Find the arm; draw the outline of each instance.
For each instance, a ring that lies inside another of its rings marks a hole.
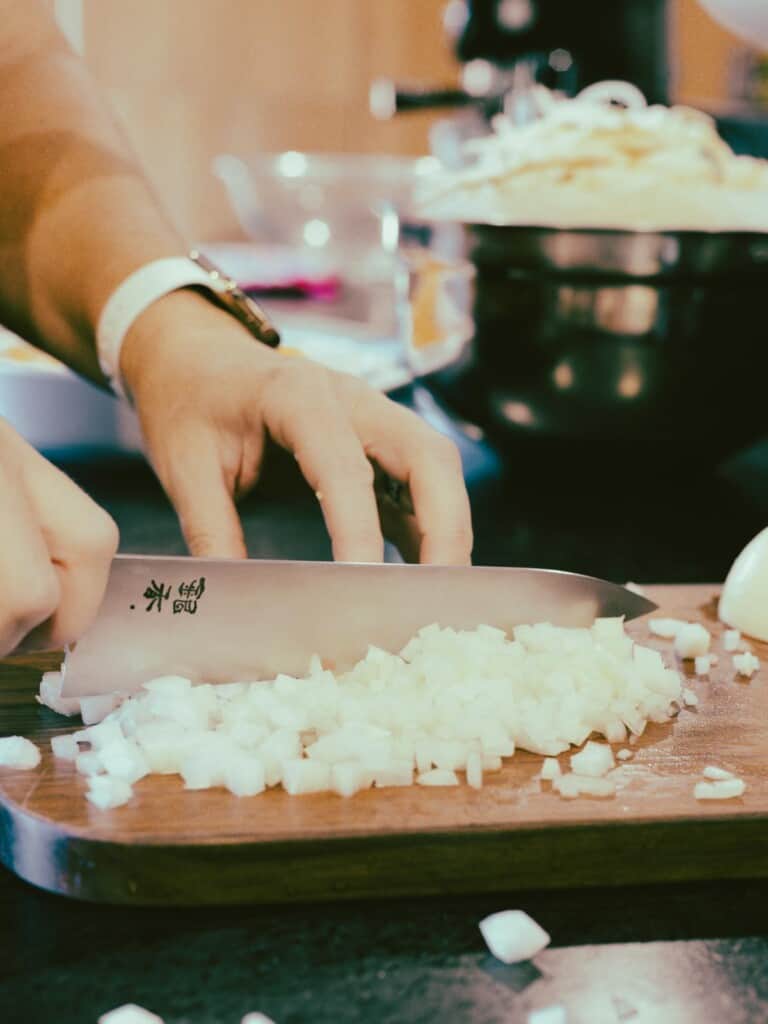
[[[185,253],[184,243],[167,220],[81,61],[75,56],[39,0],[0,0],[0,170],[0,320],[97,382],[101,380],[94,348],[94,326],[107,297],[131,271],[155,258]]]
[[[382,525],[408,558],[434,562],[467,562],[472,544],[470,513],[458,455],[453,445],[410,413],[345,374],[332,373],[308,361],[288,358],[259,344],[232,317],[188,289],[161,298],[134,321],[122,348],[121,371],[137,409],[153,466],[175,507],[192,553],[240,558],[246,551],[235,502],[257,483],[266,446],[273,442],[291,451],[319,500],[338,560],[379,561],[383,553]],[[0,174],[0,315],[6,323],[92,379],[101,380],[93,340],[101,309],[116,286],[138,267],[161,257],[183,255],[187,246],[168,223],[81,63],[71,52],[38,0],[0,0]],[[374,464],[410,487],[416,515],[396,515],[378,508],[372,485]]]

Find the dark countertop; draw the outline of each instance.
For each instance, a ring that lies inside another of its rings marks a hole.
[[[135,1001],[164,1016],[167,1024],[237,1024],[246,1011],[261,1009],[281,1024],[341,1022],[518,1022],[533,1008],[561,1002],[567,1006],[569,1024],[687,1024],[757,1024],[768,1021],[768,881],[659,886],[594,890],[308,906],[180,910],[110,908],[79,904],[33,890],[0,868],[0,1023],[5,1024],[94,1024],[99,1014],[124,1002]],[[471,441],[462,442],[475,513],[477,561],[489,564],[538,564],[645,582],[709,582],[722,578],[739,547],[768,522],[768,453],[759,448],[714,475],[697,468],[619,473],[628,453],[603,447],[585,463],[554,475],[548,466],[517,455],[502,472],[493,454]],[[125,551],[181,553],[181,539],[171,510],[147,469],[139,461],[72,458],[59,460],[118,519]],[[275,470],[272,484],[242,506],[250,552],[257,557],[328,558],[328,545],[315,503],[298,481]],[[531,965],[505,967],[488,956],[476,925],[483,914],[508,907],[526,908],[552,935],[554,944]]]

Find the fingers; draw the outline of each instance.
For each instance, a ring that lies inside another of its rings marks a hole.
[[[334,560],[348,562],[379,562],[383,560],[383,539],[373,487],[373,469],[348,421],[330,409],[324,421],[323,433],[318,432],[316,424],[306,420],[297,423],[295,443],[293,449],[303,474],[317,495],[331,539]]]
[[[58,649],[78,639],[86,630],[96,615],[103,597],[112,561],[118,545],[118,530],[112,519],[68,478],[38,454],[30,449],[25,456],[22,473],[31,515],[39,527],[47,552],[48,569],[42,574],[45,579],[53,573],[57,582],[57,602],[27,635],[22,645],[25,650]]]
[[[453,443],[427,426],[415,414],[379,395],[375,395],[357,408],[358,428],[364,441],[367,454],[390,475],[409,486],[420,539],[419,560],[424,563],[464,565],[470,563],[473,542],[470,505],[464,481],[460,456]]]
[[[15,649],[23,638],[33,629],[52,615],[59,604],[60,590],[57,574],[50,560],[42,534],[36,524],[34,515],[16,477],[0,463],[0,655],[4,655]]]
[[[176,510],[184,537],[190,553],[195,557],[244,558],[247,553],[242,527],[232,494],[223,472],[221,457],[209,432],[203,430],[198,434],[187,435],[173,447],[167,471],[157,470]]]
[[[290,377],[291,382],[282,399],[276,398],[272,411],[267,405],[268,427],[275,441],[293,452],[304,476],[317,495],[331,539],[334,559],[347,562],[379,562],[383,560],[383,539],[373,487],[373,469],[365,454],[360,440],[337,395],[329,383],[330,378],[315,373],[306,378],[302,367]]]

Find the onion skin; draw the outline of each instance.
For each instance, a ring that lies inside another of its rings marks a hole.
[[[730,626],[755,639],[768,642],[768,527],[751,541],[737,557],[728,574],[720,597],[718,613],[721,620]]]

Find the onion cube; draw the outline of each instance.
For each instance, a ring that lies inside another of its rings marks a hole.
[[[719,781],[733,779],[736,777],[733,773],[713,765],[707,765],[704,769],[702,773],[705,779]]]
[[[264,766],[257,757],[242,754],[234,756],[227,763],[224,774],[224,784],[229,791],[236,796],[241,797],[253,796],[263,792],[266,786]]]
[[[725,651],[730,652],[734,652],[738,650],[742,642],[741,634],[739,630],[729,629],[723,633],[723,646]]]
[[[373,782],[373,777],[371,772],[358,763],[349,761],[337,763],[331,767],[331,789],[341,797],[350,797],[362,790],[370,788]]]
[[[401,762],[393,761],[388,765],[371,769],[372,773],[374,786],[378,788],[399,787],[411,786],[413,782],[413,768],[410,762]]]
[[[596,643],[619,658],[630,657],[633,646],[633,641],[625,632],[623,618],[597,618],[592,627],[592,634]]]
[[[731,778],[726,780],[697,783],[694,789],[694,797],[698,800],[713,800],[739,798],[745,792],[746,786],[743,780],[738,778]]]
[[[440,787],[459,786],[459,781],[458,777],[454,771],[442,769],[432,769],[434,770],[419,774],[416,780],[419,785],[430,787]]]
[[[136,745],[123,739],[117,742],[109,744],[98,751],[98,756],[104,771],[110,776],[123,779],[131,785],[147,775],[150,770],[145,755]]]
[[[492,772],[490,773],[501,771],[503,765],[501,756],[482,754],[482,767],[485,772]]]
[[[77,743],[72,734],[56,735],[51,739],[51,746],[54,757],[64,760],[75,761],[79,753],[79,748]]]
[[[648,626],[651,633],[664,639],[669,639],[674,640],[677,636],[679,632],[687,623],[683,621],[670,618],[649,619]]]
[[[584,776],[571,773],[563,775],[553,780],[553,787],[564,799],[573,799],[583,795],[603,798],[615,796],[615,784],[612,779],[589,776]]]
[[[63,671],[45,673],[42,677],[37,698],[38,703],[49,708],[55,712],[67,716],[72,716],[80,713],[80,700],[76,698],[63,698],[61,694],[63,683]]]
[[[292,759],[285,762],[282,767],[282,778],[283,786],[290,795],[302,795],[331,790],[331,770],[329,765],[323,762],[306,759]]]
[[[119,702],[119,698],[117,694],[108,694],[98,696],[86,697],[80,698],[80,709],[82,720],[85,725],[91,725],[99,723],[109,715],[117,706]]]
[[[37,746],[26,738],[19,736],[7,736],[0,739],[0,767],[4,767],[22,770],[28,770],[37,767],[41,760],[41,754]]]
[[[676,634],[674,648],[678,656],[684,659],[690,659],[708,652],[711,640],[710,634],[703,625],[696,623],[687,623]]]
[[[584,776],[601,777],[606,775],[615,765],[612,749],[608,745],[589,741],[579,753],[571,756],[570,761],[572,770],[575,774]]]
[[[630,759],[634,756],[634,752],[626,748],[622,748],[617,752],[616,756],[617,760],[622,761],[626,761]]]
[[[684,688],[682,694],[684,704],[688,707],[696,707],[699,703],[699,698],[691,688]]]
[[[466,769],[466,778],[467,782],[470,787],[478,790],[482,788],[483,784],[483,765],[481,755],[475,752],[470,754],[467,758]]]
[[[163,1024],[162,1018],[135,1004],[126,1004],[104,1014],[98,1018],[98,1024]]]
[[[541,780],[551,781],[561,775],[561,769],[557,758],[544,758],[540,775]]]
[[[276,1024],[273,1020],[263,1013],[256,1011],[258,1012],[251,1012],[245,1015],[241,1020],[241,1024]]]
[[[567,1024],[567,1015],[565,1007],[560,1004],[556,1004],[533,1011],[527,1016],[527,1024]]]
[[[187,678],[175,675],[169,675],[167,676],[157,677],[143,684],[143,689],[153,694],[160,694],[168,696],[186,696],[192,688],[192,682]],[[218,690],[222,691],[226,688],[221,686]]]
[[[124,780],[104,775],[92,776],[89,780],[89,788],[86,796],[91,803],[103,810],[115,808],[128,802],[132,795],[132,787]]]
[[[94,750],[99,750],[110,744],[123,741],[124,737],[119,722],[112,718],[109,718],[78,732],[73,735],[78,743],[88,742]]]
[[[695,673],[700,676],[705,676],[709,674],[713,661],[713,656],[709,654],[695,656]]]
[[[746,652],[733,655],[733,666],[739,675],[750,679],[758,670],[760,666],[760,662],[758,658],[750,652]]]
[[[193,750],[196,743],[196,735],[171,722],[156,720],[142,724],[136,731],[133,738],[143,752],[152,773],[163,774],[179,773],[186,758]]]
[[[94,776],[103,773],[103,766],[99,754],[94,751],[87,751],[79,754],[76,758],[75,763],[76,770],[81,774],[89,776]]]
[[[493,955],[502,962],[510,964],[529,960],[549,945],[551,939],[549,934],[523,910],[508,910],[495,913],[480,921],[479,927],[486,944]]]

